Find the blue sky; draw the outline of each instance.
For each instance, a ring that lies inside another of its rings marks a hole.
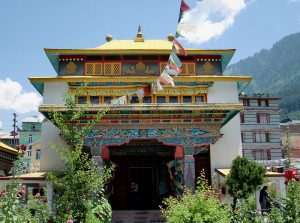
[[[35,90],[28,81],[28,76],[52,76],[56,75],[42,48],[84,48],[95,47],[104,43],[106,34],[110,34],[117,39],[133,39],[136,33],[138,25],[142,26],[143,35],[147,39],[165,39],[169,33],[174,33],[177,27],[178,11],[181,0],[153,0],[149,1],[133,0],[111,0],[107,1],[97,0],[53,0],[49,1],[33,0],[8,0],[0,3],[0,82],[2,93],[0,88],[0,127],[7,131],[11,131],[12,113],[17,112],[19,120],[29,115],[38,114],[37,112],[24,112],[31,110],[33,100],[37,103],[40,99]],[[182,44],[187,47],[210,49],[228,49],[233,48],[237,49],[233,62],[249,56],[263,48],[269,48],[277,41],[286,35],[300,31],[300,0],[205,0],[200,3],[195,0],[186,0],[197,15],[188,19],[198,25],[198,40],[209,33],[211,37],[205,42],[180,40]],[[207,13],[203,10],[204,4],[210,4],[210,10],[222,8],[219,4],[226,4],[236,4],[236,8],[215,12],[212,19],[219,20],[225,17],[233,19],[233,23],[225,27],[224,31],[218,34],[211,30],[206,30],[200,27],[197,16],[202,13]],[[16,101],[8,100],[7,96],[14,95]]]

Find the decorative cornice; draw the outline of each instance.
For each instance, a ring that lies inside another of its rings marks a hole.
[[[87,107],[87,111],[92,111],[96,112],[100,110],[115,111],[122,111],[126,110],[131,111],[162,111],[166,110],[171,111],[187,111],[185,110],[194,111],[213,111],[217,112],[222,111],[229,111],[234,110],[239,111],[243,109],[243,105],[239,103],[214,103],[194,104],[176,103],[170,104],[166,104],[151,103],[147,104],[127,104],[123,105],[103,104],[92,105]],[[44,105],[39,105],[39,112],[46,112],[50,111],[54,109],[58,111],[67,111],[67,107],[63,105],[55,104],[48,104]],[[77,105],[75,109],[80,109],[87,105]]]
[[[85,82],[83,83],[92,82],[126,82],[130,83],[139,82],[148,83],[152,83],[156,80],[158,76],[60,76],[58,77],[29,77],[29,79],[32,83],[57,82]],[[178,82],[250,82],[253,78],[249,76],[231,76],[209,75],[201,75],[199,76],[181,76],[173,77],[175,83]]]

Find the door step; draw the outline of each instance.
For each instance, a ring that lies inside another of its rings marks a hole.
[[[112,223],[163,223],[165,222],[161,215],[161,212],[158,210],[115,210],[117,211],[113,211],[112,218]]]

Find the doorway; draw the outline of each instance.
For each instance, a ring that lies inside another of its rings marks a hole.
[[[117,165],[113,185],[113,193],[110,200],[113,209],[116,210],[158,209],[162,199],[168,196],[170,189],[168,188],[171,184],[168,172],[167,163],[174,159],[175,147],[173,146],[166,146],[156,141],[150,140],[135,140],[126,145],[109,147],[110,156],[110,160]]]

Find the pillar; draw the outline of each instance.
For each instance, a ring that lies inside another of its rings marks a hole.
[[[53,211],[53,192],[54,194],[53,183],[51,182],[47,182],[46,187],[47,191],[47,195],[48,205],[50,209],[50,210],[53,214],[54,209]]]
[[[185,147],[184,150],[185,153],[184,158],[184,177],[185,187],[193,191],[195,190],[195,160],[193,154],[192,156],[193,151],[193,147]]]

